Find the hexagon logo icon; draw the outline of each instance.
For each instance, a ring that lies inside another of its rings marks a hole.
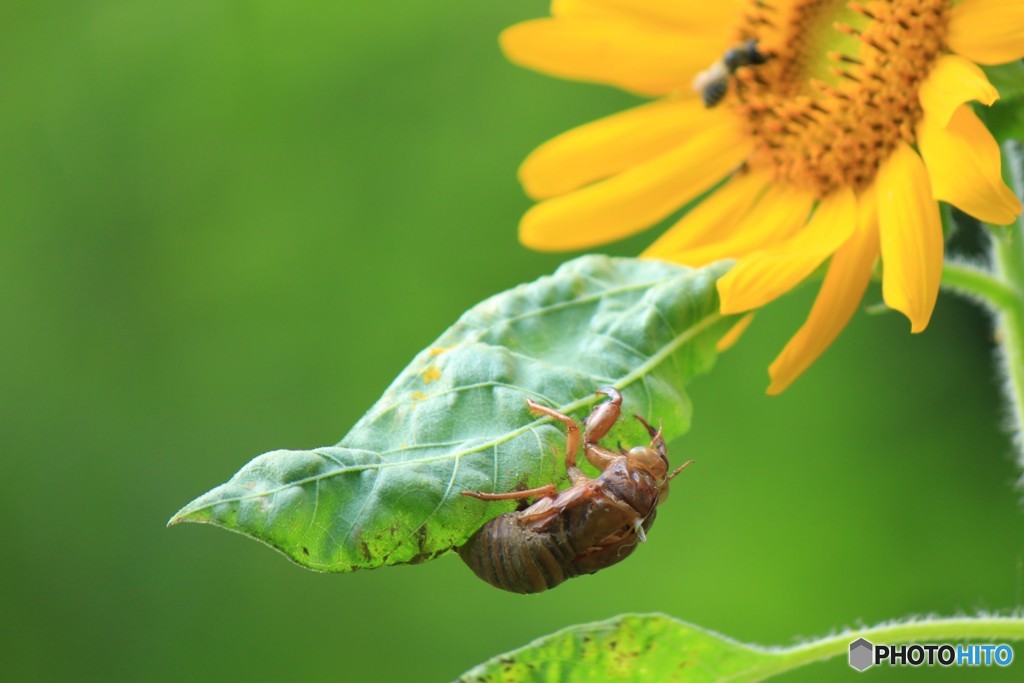
[[[858,671],[863,671],[874,665],[873,658],[873,651],[874,647],[872,643],[863,638],[860,638],[850,643],[849,650],[849,665]]]

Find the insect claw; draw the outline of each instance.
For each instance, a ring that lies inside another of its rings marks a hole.
[[[622,399],[621,393],[613,387],[606,387],[596,391],[595,394],[600,395],[608,396],[614,405],[621,405]]]
[[[537,403],[531,399],[527,398],[526,402],[531,413],[536,414],[545,413],[545,407]]]
[[[647,430],[650,435],[653,439],[660,430],[656,431],[644,418],[637,414],[634,414],[635,419],[637,419]]]
[[[656,445],[657,448],[662,457],[667,460],[667,450],[663,435],[663,421],[659,418],[659,426],[657,432],[652,438],[652,445]]]
[[[617,446],[619,453],[623,455],[627,455],[628,454],[627,450],[622,447],[621,441],[617,441]]]

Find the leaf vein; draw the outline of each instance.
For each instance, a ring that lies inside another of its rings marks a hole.
[[[303,486],[312,482],[354,472],[403,466],[412,466],[441,461],[451,458],[458,459],[507,442],[526,432],[534,429],[539,425],[551,422],[552,418],[544,417],[469,449],[427,458],[387,462],[369,463],[340,467],[339,469],[298,479],[275,488],[242,496],[225,498],[187,510],[189,514],[218,505],[256,499],[282,491],[293,486]],[[721,319],[721,313],[712,313],[667,343],[645,362],[612,384],[616,389],[623,390],[645,376],[685,343],[706,330]],[[569,414],[596,402],[596,396],[587,396],[559,407],[559,412]]]

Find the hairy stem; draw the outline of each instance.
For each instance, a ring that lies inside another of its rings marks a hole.
[[[948,261],[943,265],[942,280],[942,287],[980,301],[999,311],[1010,309],[1017,305],[1018,297],[1015,289],[984,267],[957,261]]]
[[[993,227],[992,258],[995,276],[1009,287],[1014,295],[1011,301],[999,307],[997,336],[1006,377],[1005,392],[1009,407],[1010,424],[1020,457],[1024,462],[1024,442],[1021,437],[1024,420],[1024,232],[1022,228],[1022,219],[1005,228]],[[1014,190],[1018,197],[1024,197],[1024,148],[1018,141],[1008,141],[1003,147],[1005,161],[1009,168]]]
[[[987,226],[991,239],[990,259],[991,269],[981,266],[957,262],[947,262],[943,268],[942,287],[986,303],[996,316],[997,330],[996,337],[1005,380],[1004,389],[1007,403],[1008,425],[1017,448],[1019,463],[1024,467],[1024,352],[1024,226],[1022,218],[1008,226]],[[1024,147],[1019,141],[1009,141],[1003,145],[1004,161],[1009,170],[1014,193],[1024,201]]]

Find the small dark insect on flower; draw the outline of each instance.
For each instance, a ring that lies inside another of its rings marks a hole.
[[[693,82],[693,89],[701,94],[706,108],[711,108],[720,103],[727,93],[729,84],[730,78],[740,67],[761,65],[767,62],[768,56],[758,50],[756,41],[748,40],[739,46],[729,49],[721,59],[697,75]]]
[[[585,475],[575,463],[581,434],[573,418],[528,400],[529,411],[557,419],[568,427],[565,461],[570,487],[560,492],[553,483],[530,490],[502,493],[462,492],[483,501],[538,499],[528,507],[496,517],[483,525],[457,552],[478,577],[499,588],[518,593],[537,593],[551,588],[574,576],[593,573],[625,559],[643,541],[654,520],[657,506],[668,496],[668,482],[693,461],[686,462],[670,474],[663,434],[637,415],[652,437],[651,444],[613,453],[598,444],[620,417],[622,397],[613,387],[596,392],[609,398],[598,405],[584,422],[583,442],[586,459],[602,473],[595,479]]]

